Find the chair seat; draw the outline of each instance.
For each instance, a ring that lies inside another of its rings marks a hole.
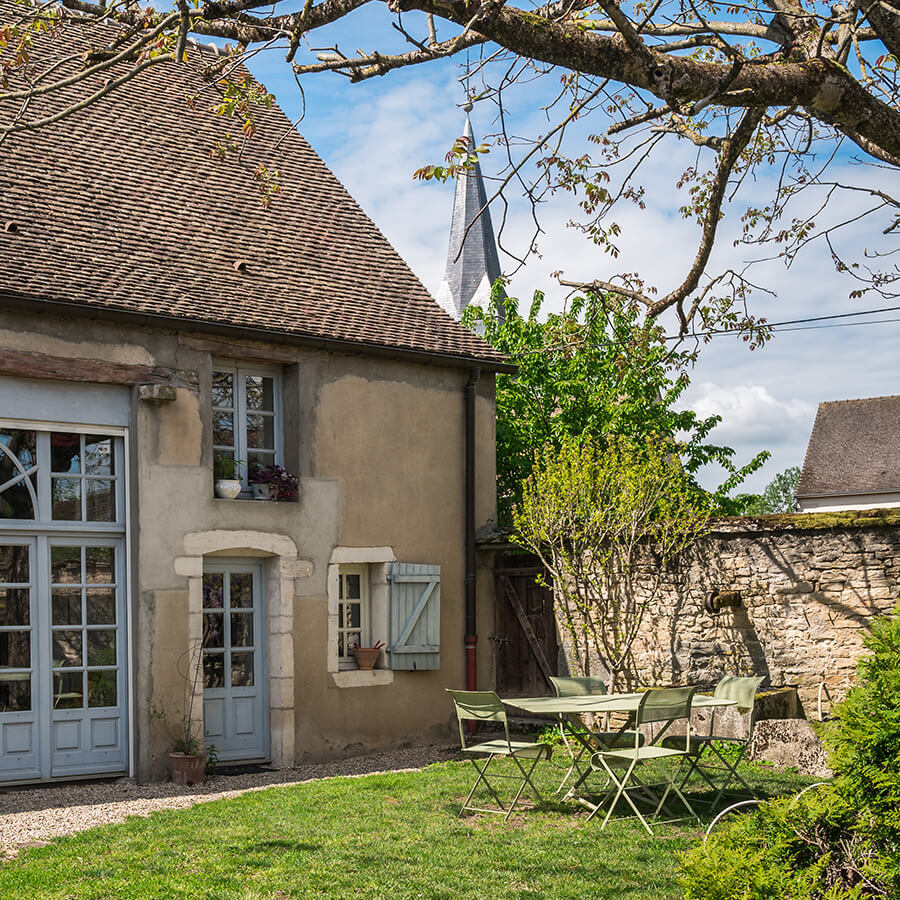
[[[536,742],[510,741],[508,744],[506,740],[499,739],[480,743],[463,748],[464,753],[484,755],[492,754],[499,756],[516,756],[526,758],[549,758],[551,749],[548,745]]]
[[[596,765],[594,759],[601,756],[610,766],[623,765],[629,765],[636,759],[640,761],[653,759],[668,758],[675,756],[685,756],[684,750],[679,750],[655,745],[637,748],[603,751],[596,753],[592,759],[592,766]]]
[[[746,738],[738,738],[731,736],[709,735],[691,735],[690,740],[688,754],[692,756],[698,755],[705,745],[715,741],[719,741],[737,743],[746,743]],[[684,736],[674,735],[670,735],[663,738],[660,744],[664,747],[685,751],[685,741]]]
[[[627,730],[622,732],[614,731],[594,731],[590,732],[591,736],[606,747],[613,749],[620,747],[628,747],[633,748],[635,744],[636,732]],[[643,733],[637,733],[637,740],[642,747],[645,740]]]

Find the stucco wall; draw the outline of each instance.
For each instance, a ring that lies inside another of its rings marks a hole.
[[[133,388],[130,459],[135,721],[138,777],[161,776],[167,745],[159,724],[150,717],[149,697],[178,706],[185,694],[173,662],[187,649],[191,633],[191,581],[207,535],[238,532],[277,536],[294,548],[272,571],[289,586],[288,632],[279,665],[288,668],[293,688],[291,716],[280,717],[273,695],[273,727],[289,727],[292,756],[283,763],[344,754],[360,747],[386,747],[450,734],[450,708],[443,689],[464,684],[463,611],[463,534],[464,388],[469,371],[384,358],[344,355],[202,335],[3,312],[4,344],[47,354],[170,368],[186,375],[173,403],[144,402]],[[390,547],[397,561],[441,565],[441,663],[438,671],[394,672],[391,683],[365,687],[335,687],[327,667],[327,570],[335,547]],[[301,501],[297,504],[213,498],[210,389],[213,358],[231,358],[282,366],[286,464],[301,476]],[[484,373],[477,391],[477,527],[495,516],[493,375]],[[277,559],[256,540],[246,548],[237,537],[233,546],[215,552]],[[491,622],[491,611],[484,608],[491,595],[479,572],[479,621]],[[479,670],[489,674],[489,642],[479,645]]]
[[[900,592],[900,515],[895,511],[871,511],[863,513],[820,515],[805,514],[722,521],[684,557],[680,571],[667,573],[654,600],[636,656],[637,671],[654,682],[708,683],[726,674],[755,674],[767,676],[769,685],[796,685],[806,716],[816,718],[821,689],[824,711],[844,695],[853,681],[855,665],[863,649],[862,640],[874,616],[891,611]],[[705,595],[712,590],[741,592],[740,605],[711,614],[704,609]]]

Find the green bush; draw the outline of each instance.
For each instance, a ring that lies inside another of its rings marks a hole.
[[[787,799],[767,803],[751,814],[738,816],[716,828],[706,843],[694,848],[682,857],[682,882],[686,900],[845,900],[900,897],[900,603],[892,616],[877,620],[865,643],[870,652],[859,662],[857,684],[838,707],[824,734],[835,779],[826,785]]]

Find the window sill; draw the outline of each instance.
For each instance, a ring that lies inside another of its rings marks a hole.
[[[330,686],[341,688],[351,688],[388,685],[394,681],[394,672],[390,669],[356,670],[347,670],[329,673],[329,680]]]
[[[240,495],[234,498],[227,498],[219,497],[214,495],[213,500],[225,503],[234,503],[240,501],[251,502],[256,504],[261,503],[267,503],[277,505],[295,505],[300,501],[296,500],[273,500],[266,498],[258,498],[247,495]]]

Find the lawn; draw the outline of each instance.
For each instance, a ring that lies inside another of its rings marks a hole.
[[[56,840],[44,847],[30,849],[0,867],[0,896],[5,900],[87,900],[91,898],[201,898],[229,900],[283,900],[305,897],[429,898],[542,897],[565,898],[678,898],[676,854],[703,836],[701,827],[663,824],[653,838],[632,821],[611,822],[603,833],[598,818],[586,823],[586,812],[576,805],[559,803],[524,811],[505,824],[500,816],[457,817],[458,807],[472,781],[469,762],[435,764],[421,771],[338,778],[262,790],[184,810],[161,812]],[[745,778],[768,795],[794,791],[811,780],[754,766],[743,767]],[[560,770],[545,767],[541,786],[549,787]]]

